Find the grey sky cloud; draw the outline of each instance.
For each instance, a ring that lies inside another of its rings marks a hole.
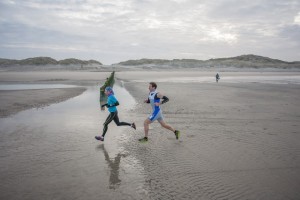
[[[110,64],[130,59],[151,58],[173,59],[178,58],[210,59],[216,57],[227,57],[250,53],[289,61],[300,60],[300,2],[296,0],[168,0],[161,1],[157,0],[76,0],[61,1],[49,0],[1,0],[0,5],[0,57],[19,59],[38,56],[50,56],[56,59],[75,57],[81,59],[96,59],[106,64]]]

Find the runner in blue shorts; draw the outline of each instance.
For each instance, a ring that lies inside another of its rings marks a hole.
[[[152,112],[150,116],[144,121],[144,128],[145,136],[142,138],[138,140],[141,142],[147,142],[148,140],[149,124],[150,124],[156,120],[161,124],[161,126],[167,129],[172,131],[175,134],[177,141],[180,135],[180,131],[178,130],[176,130],[172,127],[164,122],[164,117],[163,119],[162,111],[160,107],[160,105],[165,103],[169,101],[169,99],[165,96],[164,96],[156,90],[157,88],[157,84],[153,82],[150,82],[149,85],[149,90],[150,92],[148,98],[144,102],[150,104],[152,108]],[[164,99],[161,101],[160,103],[160,99]]]

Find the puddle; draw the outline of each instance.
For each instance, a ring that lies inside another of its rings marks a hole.
[[[6,198],[16,199],[19,195],[26,194],[27,199],[44,199],[45,196],[69,199],[82,199],[87,190],[92,200],[100,196],[106,199],[120,199],[145,198],[139,194],[132,192],[139,188],[144,189],[143,167],[138,164],[134,157],[125,152],[121,144],[126,142],[126,135],[132,132],[131,127],[117,127],[113,122],[109,125],[104,144],[94,139],[95,135],[101,134],[104,121],[108,115],[108,111],[101,111],[99,100],[99,86],[88,86],[86,91],[81,95],[60,103],[51,105],[41,109],[32,109],[20,112],[10,117],[0,119],[0,160],[1,164],[0,175],[2,182],[0,198]],[[119,111],[119,118],[123,121],[128,120],[122,114],[134,109],[136,101],[124,87],[115,85],[114,89],[117,98],[120,102]]]

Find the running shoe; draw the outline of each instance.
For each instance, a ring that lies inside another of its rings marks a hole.
[[[136,127],[135,123],[132,123],[131,127],[135,129],[136,131]]]
[[[104,141],[104,137],[100,136],[95,136],[96,141],[97,140]]]
[[[180,135],[180,131],[179,130],[175,130],[175,135],[177,140],[178,140]]]
[[[139,138],[139,142],[144,143],[148,141],[148,138],[146,137],[144,137],[140,139]]]

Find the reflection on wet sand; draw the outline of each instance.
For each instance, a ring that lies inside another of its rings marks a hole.
[[[110,169],[109,187],[111,189],[115,189],[120,185],[121,181],[119,178],[119,167],[121,159],[121,157],[125,157],[127,155],[120,153],[118,153],[116,157],[113,159],[110,158],[109,155],[106,150],[104,146],[104,144],[99,144],[97,148],[102,150],[104,154],[105,158],[106,161]]]

